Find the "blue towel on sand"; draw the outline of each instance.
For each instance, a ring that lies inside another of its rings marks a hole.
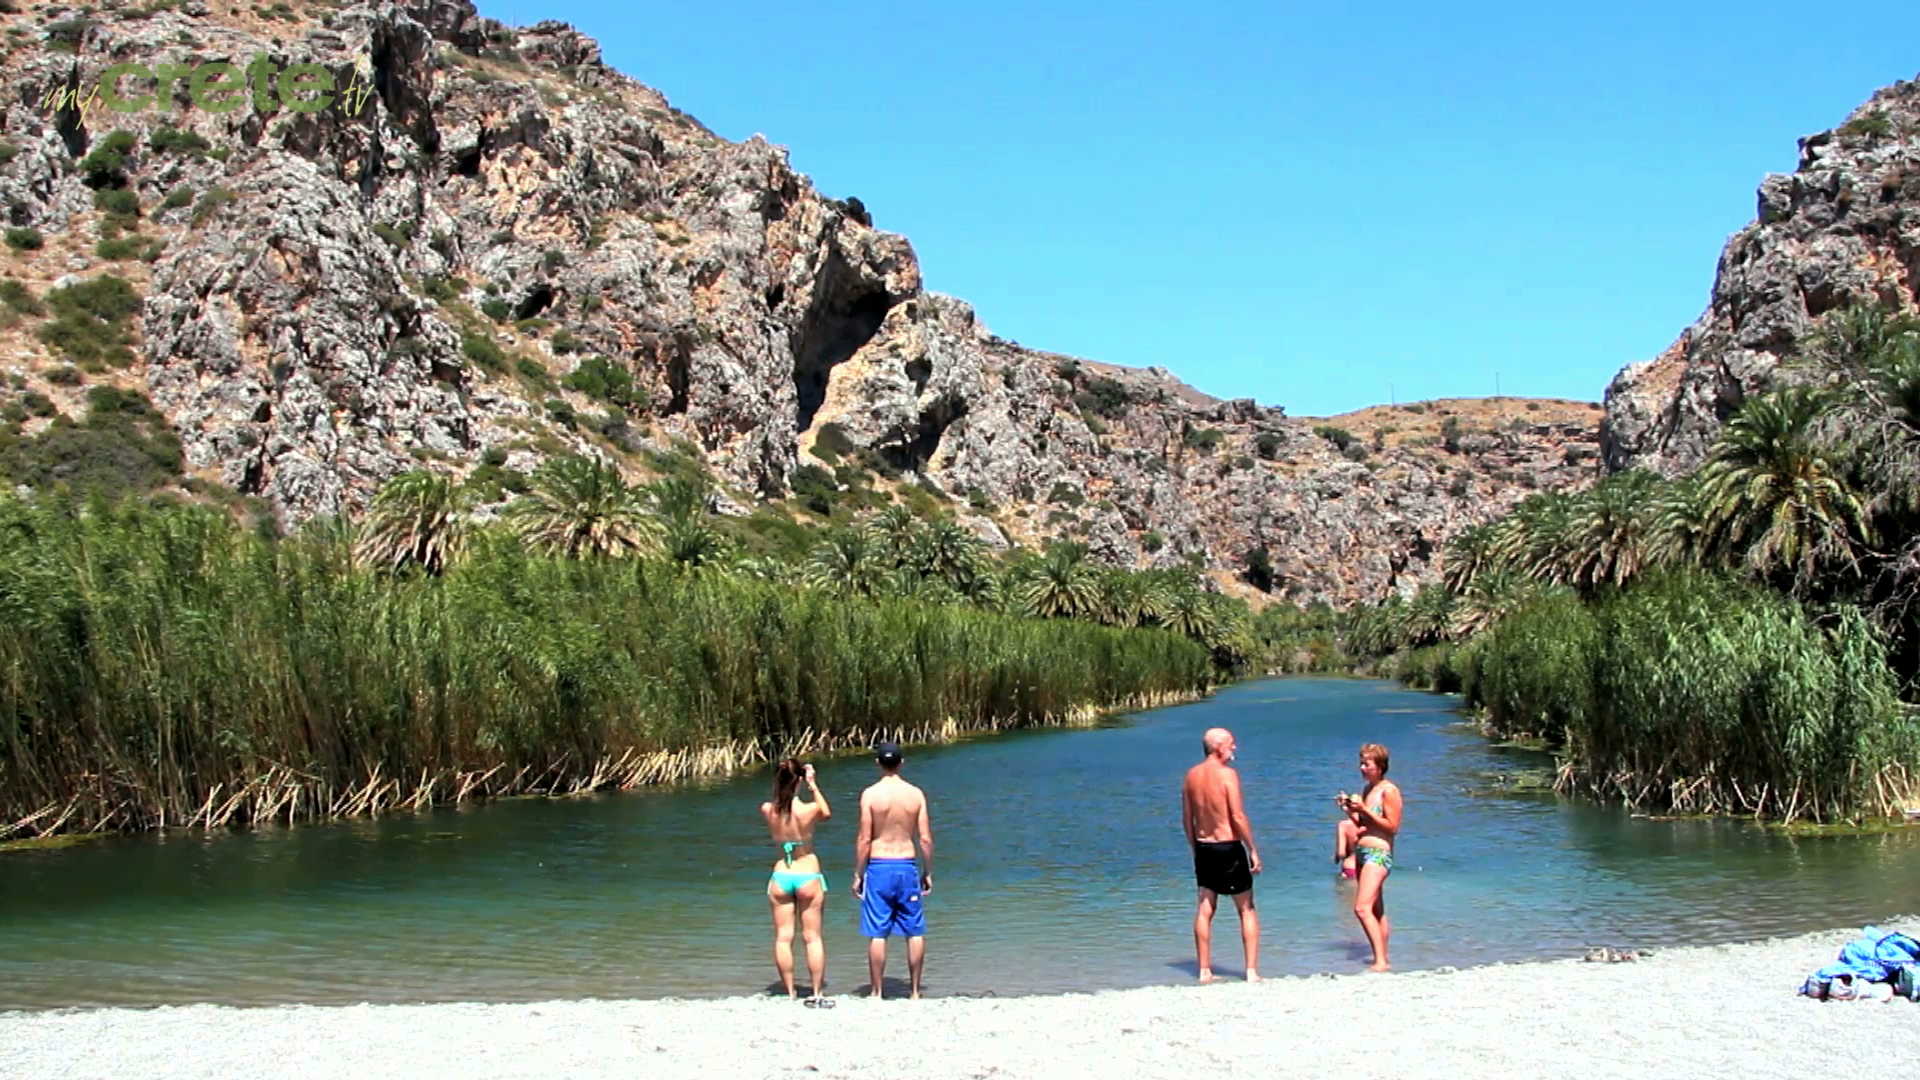
[[[1836,978],[1844,977],[1863,982],[1892,982],[1900,970],[1920,963],[1920,941],[1900,932],[1884,933],[1876,926],[1866,926],[1861,936],[1841,947],[1837,962],[1820,968],[1803,984],[1800,993],[1810,996],[1825,996],[1820,992]]]

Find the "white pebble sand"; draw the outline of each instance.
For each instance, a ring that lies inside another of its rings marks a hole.
[[[1820,1003],[1795,995],[1806,974],[1829,962],[1858,927],[1790,939],[1663,951],[1633,962],[1550,961],[1437,972],[1302,977],[1053,996],[873,1001],[843,994],[830,1011],[766,997],[695,1001],[560,1001],[538,1004],[240,1008],[205,1006],[0,1014],[0,1077],[28,1080],[269,1077],[356,1080],[691,1077],[945,1078],[1206,1077],[1622,1077],[1802,1077],[1850,1070],[1845,1062],[1908,1060],[1920,1025],[1920,1003]],[[1884,924],[1920,936],[1911,920]]]

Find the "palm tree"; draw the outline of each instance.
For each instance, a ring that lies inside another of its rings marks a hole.
[[[704,479],[696,479],[681,475],[672,475],[662,478],[647,486],[646,493],[651,499],[657,513],[663,518],[704,518],[707,506],[708,486]]]
[[[1404,604],[1402,597],[1396,592],[1380,603],[1367,605],[1356,610],[1349,618],[1346,634],[1347,647],[1355,656],[1382,656],[1397,647],[1396,630],[1397,614]]]
[[[1650,520],[1647,557],[1649,564],[1667,567],[1701,567],[1710,564],[1717,546],[1708,507],[1698,474],[1689,475],[1666,482],[1655,493],[1649,513]]]
[[[923,573],[943,579],[957,586],[966,581],[976,569],[976,560],[982,546],[978,538],[953,520],[943,520],[934,523],[918,533],[914,540],[912,561]]]
[[[735,575],[762,582],[791,585],[799,583],[800,575],[794,566],[781,560],[763,555],[746,554],[743,550],[735,549],[731,570]]]
[[[1404,620],[1401,631],[1406,644],[1417,647],[1436,643],[1447,637],[1452,621],[1453,596],[1442,586],[1429,585],[1421,588],[1404,610]]]
[[[1872,539],[1865,504],[1843,479],[1840,464],[1810,437],[1810,429],[1828,400],[1824,393],[1806,386],[1792,386],[1749,399],[1726,426],[1700,473],[1710,524],[1754,572],[1767,576],[1792,573],[1794,591],[1804,591],[1821,565],[1857,564],[1857,542]]]
[[[1552,516],[1552,493],[1538,492],[1526,497],[1503,516],[1490,524],[1487,559],[1490,566],[1505,566],[1531,576],[1533,557],[1541,524]]]
[[[1526,602],[1540,587],[1532,580],[1507,568],[1497,568],[1476,576],[1465,591],[1457,595],[1450,614],[1448,633],[1457,640],[1464,640],[1491,628]]]
[[[1651,510],[1660,479],[1647,470],[1633,469],[1604,478],[1577,501],[1571,525],[1567,562],[1569,583],[1589,592],[1603,585],[1624,585],[1647,564],[1652,528]]]
[[[1494,554],[1495,527],[1493,523],[1481,523],[1467,528],[1456,534],[1444,549],[1443,564],[1443,580],[1446,587],[1454,593],[1465,593],[1473,580],[1496,565]]]
[[[568,558],[592,558],[648,554],[657,551],[662,528],[644,509],[642,492],[629,486],[616,467],[600,458],[571,455],[547,461],[533,476],[534,492],[510,505],[505,512],[523,542],[536,551]]]
[[[1216,663],[1224,667],[1236,668],[1245,663],[1257,647],[1250,614],[1244,604],[1217,593],[1205,593],[1203,601],[1208,610],[1210,624],[1202,641],[1212,653]]]
[[[946,604],[962,602],[965,598],[948,580],[937,576],[926,574],[911,566],[902,566],[895,569],[889,577],[891,594],[903,598],[931,604]]]
[[[1903,629],[1912,625],[1910,613],[1920,601],[1920,317],[1864,307],[1830,316],[1813,349],[1816,364],[1835,392],[1835,406],[1816,434],[1850,460],[1857,489],[1870,496],[1869,508],[1877,535],[1893,541],[1893,549],[1876,559],[1877,579],[1864,597],[1875,621],[1907,643],[1908,667],[1913,667],[1914,636]]]
[[[1822,441],[1830,446],[1866,451],[1881,464],[1881,480],[1904,480],[1908,486],[1919,484],[1913,454],[1920,439],[1920,317],[1890,312],[1876,305],[1857,305],[1829,316],[1810,344],[1807,356],[1792,363],[1790,371],[1811,373],[1823,379],[1830,396],[1829,409],[1815,428]],[[1895,461],[1883,460],[1903,445],[1907,454],[1894,453]]]
[[[675,515],[665,520],[661,538],[662,553],[675,568],[692,570],[710,567],[726,562],[729,552],[729,546],[725,537],[701,517],[689,515]]]
[[[1787,374],[1823,382],[1828,390],[1845,395],[1871,382],[1876,372],[1920,341],[1920,319],[1870,303],[1857,303],[1825,317],[1818,332],[1811,336],[1803,353],[1782,367]]]
[[[355,546],[355,558],[361,562],[396,572],[409,563],[422,567],[428,575],[440,575],[461,548],[475,500],[472,490],[456,486],[447,478],[425,470],[412,470],[389,479],[376,494]]]
[[[893,568],[887,563],[879,540],[870,531],[854,528],[833,528],[828,531],[805,569],[805,582],[815,587],[848,594],[871,597],[887,590]]]
[[[727,560],[729,546],[725,537],[708,524],[707,503],[709,486],[704,477],[691,477],[676,474],[665,477],[647,486],[642,493],[652,501],[661,523],[660,548],[667,560],[677,569],[698,569],[718,564]]]
[[[996,570],[992,561],[983,554],[976,558],[965,583],[959,590],[962,596],[976,607],[991,611],[1004,611],[1007,603],[1008,586],[1002,575]]]
[[[1575,548],[1574,526],[1578,516],[1577,497],[1563,492],[1539,492],[1524,498],[1508,515],[1495,523],[1490,542],[1492,562],[1496,565],[1511,567],[1537,580],[1552,583],[1565,583],[1570,579]]]
[[[1099,619],[1106,624],[1126,628],[1137,627],[1157,622],[1165,612],[1169,598],[1167,588],[1153,577],[1114,567],[1100,576]]]
[[[874,515],[868,525],[879,544],[876,555],[886,559],[894,566],[906,565],[912,560],[920,528],[918,522],[907,508],[899,504],[891,504]]]
[[[1872,496],[1870,510],[1884,520],[1881,535],[1912,538],[1892,562],[1912,561],[1919,569],[1920,539],[1920,463],[1920,319],[1863,304],[1830,315],[1811,343],[1808,356],[1792,368],[1822,377],[1830,396],[1828,408],[1811,427],[1816,441],[1852,465],[1855,488]]]
[[[1204,643],[1218,636],[1220,629],[1219,614],[1207,601],[1208,594],[1196,586],[1172,589],[1163,610],[1159,623],[1167,629]]]
[[[1098,608],[1099,586],[1097,573],[1087,560],[1087,548],[1080,543],[1059,543],[1052,546],[1045,557],[1031,564],[1019,594],[1019,599],[1026,614],[1038,617],[1081,617],[1093,614]]]

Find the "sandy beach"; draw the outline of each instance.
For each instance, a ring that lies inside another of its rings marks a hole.
[[[1360,1070],[1391,1077],[1791,1077],[1827,1071],[1845,1047],[1904,1046],[1920,1028],[1920,1003],[1815,1002],[1795,995],[1801,981],[1859,930],[1849,928],[1787,940],[1662,951],[1630,963],[1555,961],[1436,972],[1301,977],[1057,996],[873,1001],[842,995],[832,1010],[808,1009],[780,997],[697,1001],[563,1001],[537,1004],[239,1008],[210,1006],[0,1014],[0,1076],[22,1080],[111,1080],[263,1077],[367,1080],[662,1077],[976,1078],[1071,1077],[1323,1077]],[[1364,1066],[1350,1024],[1362,1012],[1378,1019]],[[1883,927],[1920,933],[1910,918]]]

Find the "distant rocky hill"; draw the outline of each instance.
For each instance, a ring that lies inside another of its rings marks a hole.
[[[601,60],[597,44],[560,22],[512,29],[459,0],[365,4],[134,0],[79,7],[0,0],[0,80],[6,87],[0,183],[11,227],[0,267],[19,303],[0,313],[0,369],[10,378],[17,437],[90,412],[89,391],[104,384],[147,393],[178,440],[190,486],[258,496],[286,523],[360,508],[385,478],[420,465],[513,480],[554,452],[602,452],[643,480],[677,446],[703,459],[724,482],[713,509],[737,516],[778,500],[803,519],[821,516],[839,489],[930,493],[995,545],[1078,538],[1099,557],[1135,567],[1199,559],[1223,588],[1245,593],[1247,552],[1265,547],[1275,572],[1271,595],[1344,604],[1432,580],[1444,541],[1537,489],[1583,486],[1599,473],[1598,405],[1513,400],[1418,403],[1319,420],[1202,394],[1161,369],[1136,370],[1027,349],[994,335],[965,301],[926,292],[910,241],[873,224],[886,210],[822,194],[762,137],[731,143]],[[174,82],[171,101],[130,113],[46,103],[50,90],[88,91],[111,64],[247,62],[259,53],[279,68],[311,60],[374,89],[362,108],[296,112],[266,94],[231,113],[189,108],[187,80]],[[60,288],[107,275],[125,279],[134,302]]]
[[[1769,386],[1779,361],[1794,354],[1827,314],[1858,301],[1878,301],[1910,312],[1920,307],[1920,81],[1902,81],[1875,93],[1836,128],[1799,139],[1800,161],[1794,173],[1767,175],[1760,185],[1755,219],[1730,239],[1721,256],[1707,311],[1661,356],[1623,369],[1605,393],[1604,453],[1610,469],[1644,466],[1669,474],[1697,466],[1721,426],[1746,397]]]

